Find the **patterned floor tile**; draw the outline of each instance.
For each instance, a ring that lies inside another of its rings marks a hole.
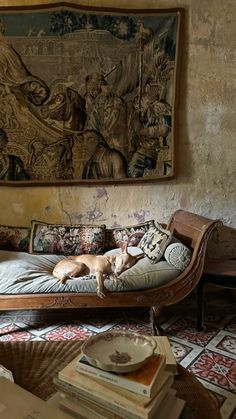
[[[215,336],[218,331],[217,328],[209,327],[203,332],[197,332],[196,329],[196,324],[191,319],[187,318],[180,318],[182,319],[178,319],[169,327],[165,328],[165,333],[166,331],[168,335],[177,336],[185,340],[188,342],[193,343],[200,346],[205,347],[210,340]]]
[[[236,355],[236,336],[232,336],[226,335],[216,346],[216,347],[229,353],[230,354]]]
[[[0,341],[4,342],[11,341],[27,341],[31,340],[32,336],[31,333],[30,333],[26,331],[22,331],[22,329],[20,329],[20,327],[13,323],[12,324],[6,325],[0,328]]]
[[[64,326],[60,326],[41,336],[43,338],[46,340],[54,341],[73,340],[79,340],[86,339],[91,336],[93,335],[93,333],[87,329],[84,328],[79,326],[73,325],[62,325]]]
[[[231,358],[236,360],[235,347],[233,346],[236,338],[236,335],[233,334],[222,329],[216,335],[207,345],[206,348],[207,349],[225,356],[229,356]],[[229,338],[225,339],[227,335],[228,337]]]
[[[52,331],[64,325],[66,323],[61,323],[63,322],[59,323],[58,323],[46,325],[44,326],[46,327],[42,328],[37,329],[36,327],[30,329],[30,334],[31,332],[32,336],[38,337],[43,336]]]
[[[222,419],[229,419],[236,405],[236,396],[223,388],[217,386],[211,383],[205,381],[201,379],[199,379],[199,380],[204,387],[208,389],[211,393],[213,393],[215,397],[218,402],[218,405],[221,413]]]
[[[101,333],[105,332],[109,330],[113,327],[122,320],[120,319],[118,319],[118,321],[109,322],[103,326],[99,325],[99,327],[97,327],[88,323],[80,323],[80,326],[83,327],[84,327],[94,333]]]
[[[124,320],[112,327],[111,329],[118,330],[124,329],[127,330],[137,333],[148,335],[150,335],[152,334],[152,330],[150,326],[146,325],[142,325],[138,323],[129,321],[128,320]]]
[[[182,365],[181,361],[183,361],[189,354],[192,350],[192,348],[188,346],[183,343],[178,342],[170,338],[171,348],[177,361]]]
[[[109,325],[115,323],[113,322],[118,320],[114,320],[113,316],[100,316],[95,316],[93,317],[89,316],[85,316],[83,319],[81,318],[73,321],[74,324],[83,324],[89,327],[94,327],[92,328],[97,329],[98,332]]]
[[[209,382],[236,394],[236,361],[220,354],[208,350],[204,350],[200,355],[188,368],[191,371],[198,377]]]
[[[235,333],[236,335],[236,317],[233,317],[230,321],[225,327],[224,329],[232,333]]]
[[[46,341],[46,339],[45,339],[40,336],[35,336],[33,337],[32,337],[31,341]]]

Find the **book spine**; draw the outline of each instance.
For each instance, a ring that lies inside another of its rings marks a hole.
[[[169,371],[174,373],[174,375],[177,371],[177,363],[170,345],[169,339],[165,336],[157,336],[159,337],[154,337],[155,340],[157,345],[156,351],[162,354],[165,354],[166,358],[166,369]]]
[[[89,419],[123,419],[121,416],[102,407],[97,404],[82,400],[82,399],[78,402],[73,400],[67,396],[62,395],[60,403],[60,407],[63,406],[69,408],[70,410],[80,414],[84,413],[84,417],[89,417]]]
[[[76,365],[76,370],[84,374],[102,381],[110,383],[117,386],[128,390],[133,392],[144,396],[151,397],[151,390],[150,386],[147,386],[143,384],[136,382],[132,380],[128,380],[120,376],[109,373],[105,371],[100,370],[95,367],[86,364],[82,364],[82,363],[78,361]]]
[[[114,399],[121,405],[126,406],[130,406],[131,411],[138,411],[148,404],[150,400],[146,397],[136,394],[128,390],[123,389],[115,386],[110,383],[100,381],[96,379],[92,379],[84,374],[80,373],[76,370],[76,363],[72,364],[73,371],[70,370],[63,373],[61,370],[58,374],[58,378],[62,381],[68,383],[74,387],[79,388],[83,387],[86,391],[90,392],[91,386],[93,389],[93,393],[98,397],[104,397],[104,391],[107,398],[113,401]]]
[[[90,392],[86,389],[81,387],[79,388],[72,385],[63,381],[56,377],[54,377],[53,380],[55,387],[60,391],[64,393],[68,397],[77,402],[81,399],[81,400],[88,401],[94,403],[111,411],[121,416],[123,416],[127,419],[146,419],[145,411],[139,413],[131,411],[127,406],[122,405],[115,399],[111,401],[104,396],[104,398],[95,396],[94,394]]]

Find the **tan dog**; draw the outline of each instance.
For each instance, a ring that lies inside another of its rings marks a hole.
[[[104,290],[104,280],[106,276],[115,277],[133,266],[139,259],[143,258],[144,254],[133,256],[127,252],[127,242],[121,249],[121,253],[114,255],[93,255],[87,254],[76,256],[71,256],[57,263],[53,271],[53,275],[59,279],[63,283],[70,279],[87,275],[95,275],[97,282],[97,295],[101,298],[105,297]]]

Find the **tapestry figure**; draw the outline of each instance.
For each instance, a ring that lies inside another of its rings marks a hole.
[[[29,180],[30,178],[28,174],[26,172],[22,161],[21,158],[14,155],[11,155],[7,154],[6,147],[8,142],[8,138],[6,132],[2,129],[0,127],[0,179],[7,180]]]

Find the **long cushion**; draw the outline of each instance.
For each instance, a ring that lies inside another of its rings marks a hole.
[[[65,258],[65,256],[48,254],[49,255],[34,255],[24,252],[0,251],[0,262],[1,266],[0,273],[0,294],[50,293],[65,292],[96,292],[97,285],[96,280],[93,276],[87,276],[80,278],[68,280],[65,284],[61,284],[59,280],[52,275],[52,272],[56,263]],[[138,262],[135,266],[125,272],[116,280],[105,279],[105,287],[111,292],[151,288],[157,287],[177,277],[180,271],[170,265],[166,261],[162,261],[155,265],[151,264],[147,257]]]
[[[28,251],[29,247],[30,233],[30,228],[26,227],[22,227],[6,226],[1,225],[0,228],[0,249],[4,250],[23,251]]]
[[[192,253],[189,248],[179,241],[177,239],[173,238],[170,244],[166,247],[164,255],[165,260],[172,265],[178,269],[182,270],[181,271],[185,270],[190,263],[192,255]]]
[[[139,243],[144,234],[148,231],[148,229],[154,225],[154,220],[150,220],[142,223],[120,227],[116,227],[108,229],[106,229],[105,238],[105,247],[107,251],[114,248],[118,248],[122,247],[123,243],[129,241],[128,245],[136,247]]]
[[[50,224],[34,220],[33,219],[32,224],[30,240],[30,253],[37,254],[51,254],[74,255],[78,255],[86,253],[91,254],[100,254],[104,252],[105,229],[105,225],[94,226],[90,225],[78,225]]]

